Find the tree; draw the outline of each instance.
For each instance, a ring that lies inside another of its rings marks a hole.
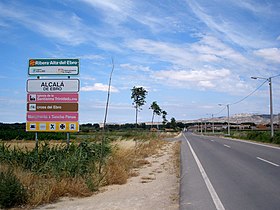
[[[152,120],[152,125],[153,127],[154,116],[156,115],[160,116],[158,115],[161,115],[162,110],[161,109],[155,100],[154,103],[153,101],[150,107],[150,109],[154,110],[153,111]]]
[[[167,121],[166,117],[167,113],[167,112],[163,110],[161,113],[162,115],[163,122],[162,122],[164,126],[166,125]]]
[[[131,98],[131,100],[132,98],[134,102],[133,104],[135,108],[136,112],[136,124],[135,126],[137,127],[138,112],[141,110],[141,106],[142,106],[146,103],[145,98],[146,100],[146,96],[148,92],[142,87],[135,87],[135,86],[130,90],[132,91]]]
[[[175,131],[176,129],[177,123],[174,117],[172,117],[171,120],[170,125],[171,123],[171,129],[172,127]]]

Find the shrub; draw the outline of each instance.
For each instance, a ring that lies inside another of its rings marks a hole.
[[[273,138],[273,143],[278,144],[280,144],[280,132],[278,131],[279,132],[275,132],[275,134]]]
[[[27,193],[25,189],[11,170],[9,170],[5,172],[0,172],[0,207],[3,208],[8,208],[16,206],[23,204],[27,201]]]
[[[34,148],[32,151],[27,150],[15,149],[17,148],[12,149],[8,146],[4,144],[0,144],[0,162],[21,167],[26,170],[34,172],[38,174],[45,175],[49,175],[57,177],[77,177],[81,176],[84,177],[90,174],[95,172],[97,163],[100,159],[101,155],[101,145],[93,143],[84,142],[79,145],[75,144],[71,144],[68,149],[67,145],[63,146],[50,146],[48,143],[40,144],[38,149]],[[106,158],[110,153],[110,146],[105,143],[103,151],[104,152],[103,157]]]

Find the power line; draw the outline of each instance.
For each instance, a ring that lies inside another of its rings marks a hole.
[[[217,113],[213,114],[213,116],[216,115],[220,114],[222,112],[226,109],[226,106],[224,106],[224,108],[220,111]]]
[[[234,105],[239,103],[243,101],[253,94],[263,86],[267,81],[268,80],[265,81],[253,91],[249,94],[240,100],[230,104],[228,105]]]

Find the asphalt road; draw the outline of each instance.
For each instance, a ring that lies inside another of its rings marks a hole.
[[[253,144],[246,143],[242,141],[231,140],[222,138],[195,135],[190,133],[184,133],[181,137],[182,142],[181,149],[181,169],[180,210],[186,209],[190,210],[194,209],[209,210],[214,209],[245,210],[280,210],[280,149]]]

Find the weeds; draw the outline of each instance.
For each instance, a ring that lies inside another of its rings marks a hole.
[[[0,207],[3,208],[9,208],[15,206],[21,205],[26,203],[27,199],[27,194],[26,190],[14,174],[12,170],[10,168],[9,170],[0,172]]]
[[[257,141],[267,143],[271,143],[280,144],[280,132],[278,131],[276,131],[273,138],[271,138],[270,133],[269,131],[243,131],[241,132],[234,132],[232,137],[237,138],[241,138],[241,139]]]
[[[114,132],[109,134],[104,147],[103,154],[105,159],[101,163],[105,163],[100,174],[98,170],[100,165],[101,150],[101,146],[98,135],[94,142],[71,143],[68,149],[66,144],[57,144],[41,143],[37,149],[29,147],[12,146],[6,143],[0,143],[0,172],[2,177],[6,173],[8,168],[13,168],[13,174],[8,177],[14,177],[13,182],[18,182],[19,190],[13,190],[13,192],[27,192],[22,195],[24,199],[17,198],[11,205],[19,205],[26,202],[29,207],[33,207],[42,204],[52,202],[63,196],[89,196],[101,186],[112,184],[124,184],[130,176],[135,176],[135,168],[147,163],[144,158],[157,152],[164,142],[156,139],[160,138],[157,133],[140,132],[136,134],[131,134],[128,132]],[[109,142],[127,139],[127,138],[137,140],[137,147],[122,149],[110,146]],[[4,190],[5,196],[0,194],[1,199],[6,197],[11,197],[6,190]],[[0,181],[5,180],[1,177]]]
[[[38,151],[35,147],[33,150],[15,149],[17,148],[12,149],[8,146],[4,144],[0,144],[0,162],[10,165],[21,167],[24,169],[41,175],[58,177],[77,177],[81,176],[84,177],[90,174],[95,172],[98,162],[100,158],[100,150],[101,152],[100,144],[89,143],[87,142],[83,142],[78,145],[72,143],[68,149],[66,145],[57,145],[51,148],[48,143],[44,143],[40,145]],[[110,148],[109,145],[105,145],[104,152],[104,157],[108,156],[110,152]]]
[[[100,144],[85,142],[78,144],[72,144],[68,147],[65,145],[56,145],[51,147],[48,143],[43,143],[39,145],[39,148],[29,149],[24,149],[12,148],[4,143],[0,144],[0,164],[17,169],[16,173],[20,180],[27,189],[28,203],[32,205],[36,205],[53,201],[59,197],[68,194],[68,195],[77,196],[89,195],[93,191],[98,189],[101,175],[97,173],[100,160],[100,154],[101,148]],[[107,143],[104,147],[103,154],[104,158],[108,157],[111,151],[110,147]],[[11,196],[8,191],[2,191],[6,195],[1,194],[1,198],[9,197]],[[0,170],[2,176],[4,176],[3,167],[1,167]],[[16,200],[21,203],[20,199],[14,196]],[[23,177],[28,177],[28,180],[27,180]],[[14,205],[18,203],[13,203],[10,205]]]

